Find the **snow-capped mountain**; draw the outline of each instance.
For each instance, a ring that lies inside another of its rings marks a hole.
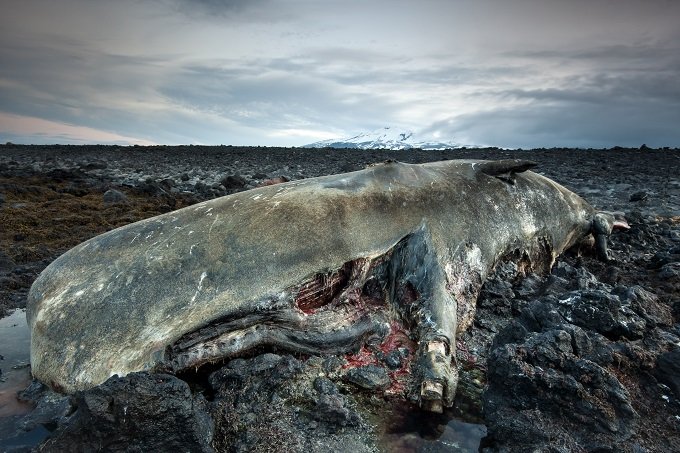
[[[322,148],[326,147],[337,148],[381,149],[390,149],[397,150],[410,149],[439,150],[464,147],[459,143],[451,142],[429,141],[418,141],[414,134],[409,131],[403,131],[387,127],[368,133],[364,133],[345,139],[333,139],[321,141],[303,146],[309,148]]]

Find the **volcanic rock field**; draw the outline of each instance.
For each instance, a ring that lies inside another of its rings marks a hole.
[[[409,357],[386,357],[384,362],[348,369],[346,358],[291,355],[283,351],[264,351],[180,376],[140,373],[114,378],[95,388],[69,397],[54,393],[36,381],[25,380],[21,389],[0,389],[0,443],[1,451],[164,451],[175,449],[186,451],[531,451],[680,451],[680,151],[672,149],[538,150],[461,149],[443,151],[217,147],[26,146],[0,145],[0,315],[4,317],[25,306],[28,290],[39,273],[55,258],[77,244],[116,227],[207,200],[263,185],[357,170],[388,159],[413,163],[449,159],[528,159],[538,163],[534,171],[544,174],[582,196],[598,209],[623,212],[631,229],[614,233],[609,240],[614,261],[604,264],[589,250],[562,255],[548,276],[531,274],[517,280],[512,264],[501,264],[482,290],[473,327],[458,339],[457,355],[462,371],[455,407],[441,415],[421,413],[407,394],[382,392],[388,362]],[[1,380],[12,372],[12,365],[0,359]]]

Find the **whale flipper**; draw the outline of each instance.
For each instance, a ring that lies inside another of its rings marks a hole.
[[[503,159],[505,160],[489,161],[479,164],[478,168],[484,173],[490,176],[495,176],[513,173],[520,173],[528,170],[536,166],[538,164],[532,161],[519,159]]]
[[[457,302],[450,290],[442,258],[437,255],[430,233],[426,226],[422,225],[418,230],[404,238],[395,248],[391,265],[391,299],[407,323],[411,325],[418,343],[415,371],[418,376],[416,380],[420,385],[419,398],[421,407],[432,412],[442,412],[444,407],[452,407],[458,381],[458,370],[455,358],[455,341],[457,325]]]

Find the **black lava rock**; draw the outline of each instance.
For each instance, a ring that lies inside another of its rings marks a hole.
[[[5,253],[2,251],[0,251],[0,272],[10,272],[13,268],[14,270],[15,265],[14,261]]]
[[[639,191],[630,195],[629,200],[629,201],[634,202],[636,202],[644,200],[648,198],[648,196],[647,192],[643,191]]]
[[[317,399],[315,409],[312,414],[316,420],[340,427],[349,426],[355,426],[359,424],[360,418],[357,412],[351,408],[347,406],[347,401],[342,395],[336,394],[322,394]]]
[[[662,266],[658,275],[660,279],[665,280],[680,280],[680,262],[676,262],[672,263],[669,263]]]
[[[377,390],[387,388],[390,383],[390,378],[385,368],[374,365],[367,365],[360,367],[354,368],[349,371],[346,376],[347,380],[352,383],[367,390]]]
[[[247,179],[237,174],[233,175],[229,175],[223,178],[220,182],[226,189],[241,189],[247,185]]]
[[[334,382],[327,378],[323,377],[317,377],[314,381],[314,389],[321,394],[329,395],[333,395],[338,393],[338,389]]]
[[[213,423],[206,410],[206,404],[202,397],[194,398],[187,383],[173,376],[143,372],[130,374],[122,378],[115,376],[93,389],[77,393],[74,398],[75,412],[41,447],[41,451],[119,451],[132,452],[155,451],[182,451],[213,452],[210,444],[213,433]]]
[[[618,296],[601,290],[584,290],[570,293],[560,308],[565,317],[576,325],[593,330],[610,339],[616,340],[623,337],[631,340],[642,338],[646,328],[646,321],[627,304],[622,303]]]
[[[680,349],[675,349],[675,350],[661,354],[657,359],[656,367],[654,373],[657,378],[671,389],[677,398],[680,398]]]
[[[266,353],[249,359],[240,358],[232,360],[220,369],[210,374],[209,382],[213,392],[211,412],[216,423],[215,439],[214,444],[218,451],[317,451],[341,451],[347,449],[347,445],[365,442],[364,434],[369,430],[363,423],[350,396],[342,395],[336,385],[330,379],[318,375],[322,361],[313,359],[303,362],[291,356]],[[366,445],[352,451],[373,451],[370,446]]]
[[[385,364],[391,369],[395,370],[401,368],[403,359],[401,351],[395,349],[386,354],[384,360]]]
[[[488,363],[488,388],[484,395],[484,412],[490,438],[500,440],[502,445],[510,451],[527,451],[557,442],[566,447],[565,451],[594,449],[602,446],[615,444],[617,440],[627,439],[633,431],[638,415],[633,409],[627,392],[615,376],[593,361],[585,358],[587,350],[593,351],[592,344],[580,329],[564,325],[565,329],[550,329],[540,332],[528,332],[524,341],[496,346],[491,353]]]

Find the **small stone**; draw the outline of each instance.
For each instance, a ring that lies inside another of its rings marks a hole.
[[[0,272],[8,272],[15,268],[16,264],[14,262],[7,254],[2,251],[0,251]]]
[[[358,413],[354,410],[347,406],[345,398],[341,395],[320,395],[317,401],[313,417],[317,420],[333,426],[356,426],[360,420]]]
[[[367,390],[374,390],[383,389],[389,386],[390,382],[389,376],[385,368],[374,365],[368,365],[352,369],[347,374],[347,380],[352,383]]]
[[[329,379],[325,377],[317,377],[314,381],[313,385],[315,390],[321,394],[332,395],[338,393],[338,389],[334,382]]]
[[[94,161],[81,165],[79,169],[87,171],[92,170],[97,170],[104,169],[108,168],[108,166],[105,162],[99,161]]]
[[[675,262],[673,263],[669,263],[662,266],[658,275],[660,279],[667,280],[675,279],[680,278],[680,262]]]
[[[176,186],[175,180],[168,178],[161,180],[159,184],[164,188],[167,190],[168,190]]]
[[[402,357],[401,352],[397,349],[396,349],[389,352],[385,357],[384,361],[387,366],[391,369],[396,370],[394,369],[399,369],[402,365]]]
[[[108,189],[103,195],[103,200],[104,204],[108,205],[115,204],[127,203],[128,199],[125,194],[115,189]]]
[[[643,191],[639,191],[630,195],[629,201],[632,202],[636,202],[640,201],[645,200],[649,197],[648,196],[647,192]]]
[[[322,368],[327,373],[332,373],[337,372],[339,368],[345,364],[346,362],[337,356],[331,355],[323,359]]]
[[[223,178],[220,182],[226,189],[240,189],[244,187],[248,182],[245,178],[237,174],[233,175],[230,175]]]

